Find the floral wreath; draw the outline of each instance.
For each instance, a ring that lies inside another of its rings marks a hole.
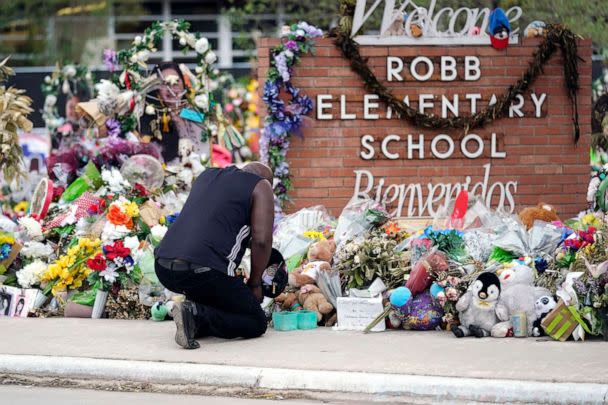
[[[289,138],[292,133],[302,137],[301,130],[303,117],[313,109],[313,102],[308,96],[300,94],[300,90],[291,83],[291,76],[292,68],[299,62],[302,55],[314,51],[314,39],[323,36],[323,31],[303,21],[284,28],[281,35],[282,43],[272,50],[271,66],[268,72],[264,87],[263,99],[267,106],[268,111],[260,144],[260,152],[262,160],[270,164],[274,175],[274,182],[273,187],[276,198],[277,210],[281,209],[288,200],[288,192],[291,188],[289,165],[286,159],[287,152],[289,148]],[[285,91],[291,97],[287,104],[280,97],[281,91]]]
[[[173,39],[178,39],[184,52],[192,51],[196,52],[196,64],[195,73],[184,72],[185,85],[188,90],[187,99],[190,105],[201,111],[208,112],[211,106],[210,95],[208,89],[209,78],[213,75],[212,65],[217,59],[216,54],[212,51],[208,40],[199,33],[189,33],[190,23],[183,20],[175,20],[168,22],[154,22],[150,27],[146,28],[142,36],[136,36],[130,48],[114,53],[110,51],[104,52],[104,63],[113,67],[119,62],[123,67],[121,74],[113,74],[112,81],[120,90],[135,91],[141,90],[142,79],[148,76],[150,72],[147,62],[151,53],[156,52],[158,44],[162,41],[165,33],[170,33]],[[123,132],[134,130],[139,120],[135,110],[136,99],[132,97],[127,114],[117,116]]]
[[[46,128],[52,133],[64,123],[64,118],[60,116],[57,108],[57,104],[59,93],[70,96],[77,93],[79,88],[84,86],[89,92],[92,98],[94,94],[93,76],[88,67],[84,65],[72,64],[66,64],[62,66],[57,63],[52,74],[45,77],[41,89],[45,97],[44,105],[42,115]]]

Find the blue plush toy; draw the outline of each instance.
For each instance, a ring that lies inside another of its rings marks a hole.
[[[493,10],[490,14],[488,22],[488,29],[492,46],[497,49],[503,49],[507,47],[509,42],[509,35],[511,31],[510,22],[503,9],[498,7]]]

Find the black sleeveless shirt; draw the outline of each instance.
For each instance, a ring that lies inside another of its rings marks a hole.
[[[252,194],[255,187],[262,178],[254,174],[232,167],[223,169],[207,169],[195,180],[190,194],[180,214],[168,231],[156,251],[156,257],[164,259],[179,259],[218,270],[232,276],[240,263],[251,238],[251,216]]]

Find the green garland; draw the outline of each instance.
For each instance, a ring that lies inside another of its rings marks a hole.
[[[415,126],[436,129],[454,128],[463,129],[467,133],[470,129],[482,127],[496,119],[508,116],[509,109],[516,96],[526,91],[534,81],[543,71],[543,67],[550,59],[557,48],[561,49],[564,60],[564,77],[569,97],[572,103],[572,115],[574,142],[577,143],[580,136],[577,101],[578,81],[578,70],[577,37],[572,31],[560,25],[547,25],[545,37],[535,52],[527,70],[515,84],[510,86],[498,99],[496,103],[475,114],[450,118],[444,118],[434,115],[421,113],[393,95],[391,91],[380,82],[370,68],[366,60],[360,54],[358,44],[352,39],[350,35],[355,4],[354,0],[341,0],[340,10],[342,14],[338,28],[334,31],[336,47],[340,48],[345,58],[349,60],[352,68],[364,82],[366,90],[375,94],[400,117]]]

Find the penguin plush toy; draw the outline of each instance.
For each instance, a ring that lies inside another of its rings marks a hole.
[[[452,328],[454,335],[459,338],[472,335],[479,338],[489,336],[492,328],[499,321],[495,311],[501,290],[500,280],[494,273],[486,272],[480,274],[474,282],[469,287],[467,291],[458,301],[456,305],[456,309],[459,313],[459,317],[461,324]]]
[[[509,20],[503,9],[498,7],[498,1],[494,1],[493,4],[494,8],[489,15],[488,24],[488,29],[492,46],[496,49],[503,49],[507,47],[509,42],[509,37],[511,29]]]
[[[551,296],[541,296],[535,303],[535,310],[537,318],[534,322],[533,327],[533,331],[532,333],[534,337],[544,336],[545,334],[544,330],[541,325],[542,321],[557,305],[556,300]]]

